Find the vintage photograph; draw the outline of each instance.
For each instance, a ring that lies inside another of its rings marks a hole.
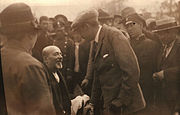
[[[180,115],[180,0],[0,0],[0,71],[0,115]]]

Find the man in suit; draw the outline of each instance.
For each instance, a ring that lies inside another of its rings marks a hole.
[[[178,98],[180,95],[179,87],[180,87],[180,40],[178,34],[178,30],[180,27],[176,25],[178,24],[177,23],[173,17],[165,18],[166,19],[157,20],[156,22],[157,30],[152,31],[159,36],[158,38],[154,39],[159,45],[160,47],[160,52],[158,58],[157,66],[157,70],[153,75],[154,80],[158,82],[159,86],[158,91],[156,102],[158,107],[158,115],[179,115],[180,109],[180,102]]]
[[[152,115],[153,113],[153,112],[152,108],[154,103],[153,98],[154,88],[152,76],[153,74],[156,70],[156,64],[157,56],[159,52],[158,44],[156,42],[149,39],[147,37],[144,33],[143,35],[142,29],[145,28],[145,20],[142,18],[136,13],[129,15],[126,17],[125,26],[127,31],[130,36],[130,43],[137,57],[139,63],[140,71],[140,85],[142,89],[143,94],[145,98],[146,104],[147,105],[145,109],[143,110],[141,114],[144,115],[144,114],[148,115]],[[123,13],[123,10],[122,11]]]
[[[54,109],[51,91],[48,85],[47,78],[48,74],[43,65],[37,60],[31,56],[31,51],[37,39],[38,28],[33,15],[29,6],[23,3],[14,3],[5,8],[1,13],[1,18],[2,26],[0,29],[2,34],[6,36],[7,42],[1,50],[2,67],[3,73],[4,86],[6,103],[7,107],[7,111],[8,115],[41,115],[39,114],[48,115],[50,114],[55,115],[55,109]]]
[[[45,64],[49,74],[50,75],[49,80],[49,84],[52,89],[53,97],[53,102],[56,110],[56,114],[59,115],[70,115],[71,113],[71,103],[70,98],[68,92],[69,94],[64,78],[59,70],[60,69],[61,69],[63,65],[62,66],[62,62],[63,56],[62,58],[62,53],[58,47],[54,46],[48,46],[43,49],[42,53],[44,64]]]
[[[98,12],[92,9],[92,10],[85,11],[79,14],[75,20],[73,21],[72,26],[73,30],[77,32],[84,38],[89,41],[94,41],[94,50],[95,48],[93,60],[94,72],[94,77],[92,93],[90,102],[92,102],[87,106],[92,110],[93,106],[97,101],[100,97],[100,90],[102,90],[102,94],[104,102],[103,106],[104,106],[104,114],[114,115],[123,113],[134,113],[144,108],[145,105],[143,101],[143,97],[140,92],[140,88],[138,84],[139,80],[139,69],[136,57],[129,43],[123,34],[117,29],[106,26],[107,25],[100,26],[98,22]]]

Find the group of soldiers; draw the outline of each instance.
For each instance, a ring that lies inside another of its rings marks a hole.
[[[174,17],[167,17],[163,19],[153,20],[149,23],[131,7],[124,8],[121,13],[113,17],[103,10],[90,9],[82,12],[71,22],[66,16],[59,14],[52,18],[42,15],[38,21],[33,15],[29,5],[22,3],[14,3],[5,8],[0,14],[0,19],[1,25],[0,29],[1,45],[1,58],[5,99],[6,111],[8,115],[69,115],[82,114],[86,115],[90,114],[101,115],[179,115],[180,109],[180,88],[180,39],[179,31],[180,27]]]

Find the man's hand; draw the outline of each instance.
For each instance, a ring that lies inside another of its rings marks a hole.
[[[179,115],[179,112],[176,112],[172,115]]]
[[[86,115],[89,111],[90,112],[94,113],[94,108],[93,104],[90,103],[84,107],[84,111],[83,112],[84,114],[82,115]]]
[[[81,84],[82,87],[86,87],[88,85],[89,81],[88,79],[84,79]]]
[[[156,80],[163,80],[164,78],[164,71],[162,69],[162,71],[154,73],[153,75],[153,79]]]

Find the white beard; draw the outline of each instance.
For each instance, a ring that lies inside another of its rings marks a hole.
[[[62,69],[63,66],[61,62],[57,62],[55,66],[56,66],[57,69]]]

